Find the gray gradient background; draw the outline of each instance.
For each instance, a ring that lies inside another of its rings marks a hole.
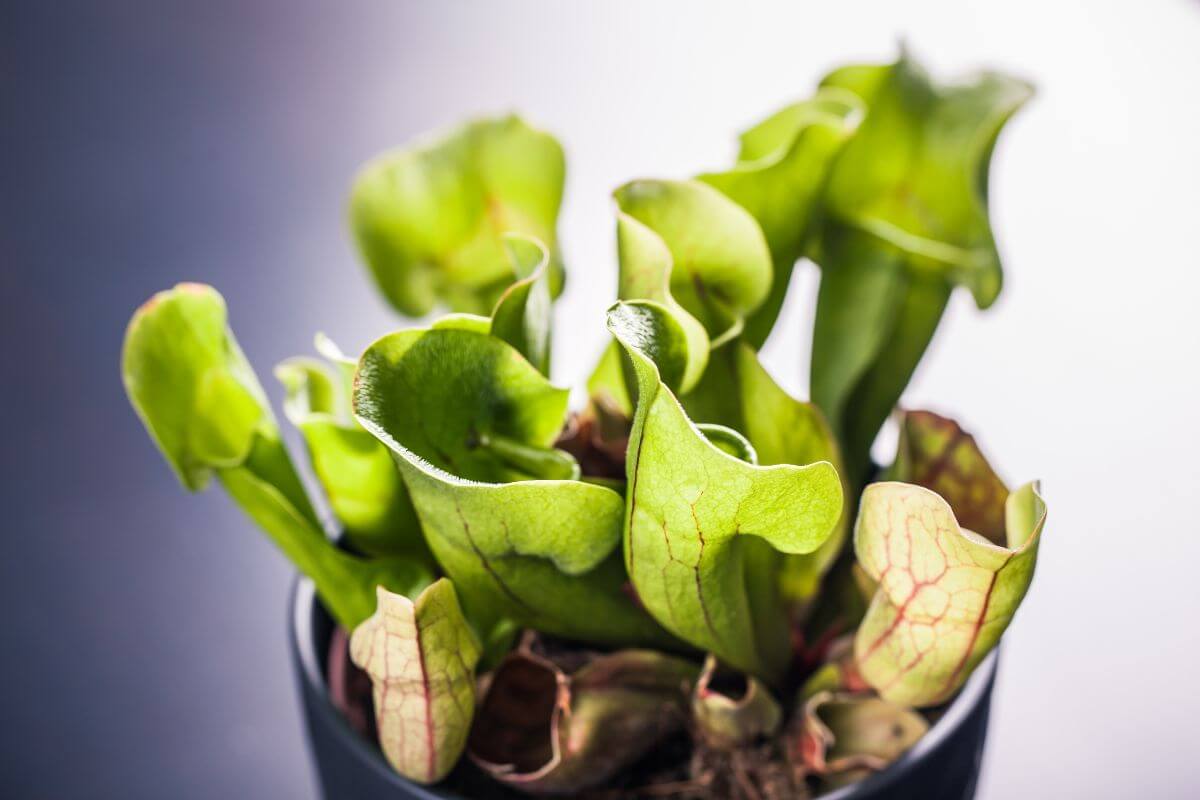
[[[211,282],[227,294],[241,344],[266,378],[276,360],[307,349],[316,328],[355,349],[396,324],[355,262],[343,222],[346,187],[356,165],[380,149],[469,114],[517,109],[562,137],[571,162],[563,235],[572,281],[559,310],[558,379],[578,382],[603,340],[602,314],[614,282],[610,188],[636,175],[681,176],[729,162],[736,130],[809,90],[825,68],[846,59],[890,57],[900,35],[941,74],[988,63],[1036,80],[1041,94],[1003,137],[993,172],[994,219],[1006,258],[1006,294],[986,317],[958,297],[907,400],[961,415],[1012,482],[1041,476],[1051,510],[1036,584],[1007,639],[981,798],[1195,796],[1198,790],[1196,657],[1200,656],[1196,478],[1200,173],[1200,4],[1179,0],[1137,2],[739,3],[705,11],[695,3],[166,2],[4,2],[0,7],[0,325],[5,430],[0,487],[8,517],[0,566],[0,795],[16,798],[301,798],[314,796],[285,648],[284,600],[290,568],[219,493],[184,497],[125,403],[116,366],[126,317],[150,293],[183,278]],[[814,274],[804,268],[767,362],[788,386],[802,392]]]

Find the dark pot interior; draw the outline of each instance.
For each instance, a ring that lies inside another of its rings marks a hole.
[[[489,781],[465,764],[452,777],[457,786],[469,787],[452,791],[441,787],[422,787],[399,776],[391,769],[376,746],[352,727],[329,699],[325,662],[334,623],[316,600],[312,582],[299,578],[293,587],[290,609],[290,641],[313,757],[324,796],[330,800],[353,798],[360,800],[492,800],[521,797]],[[886,769],[861,782],[821,796],[822,800],[863,800],[917,798],[924,800],[970,800],[974,795],[986,736],[991,697],[998,657],[994,652],[981,664],[952,703],[917,745]]]

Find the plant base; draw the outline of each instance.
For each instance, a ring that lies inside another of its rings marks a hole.
[[[323,796],[329,800],[498,800],[521,797],[491,782],[483,785],[476,791],[419,786],[394,773],[377,748],[353,727],[331,701],[326,672],[326,658],[334,628],[331,618],[316,600],[312,583],[298,578],[291,597],[290,643],[313,757]],[[924,738],[891,766],[861,782],[821,796],[822,800],[972,800],[982,760],[998,655],[994,653],[985,660]],[[472,775],[456,775],[458,785],[471,786]]]

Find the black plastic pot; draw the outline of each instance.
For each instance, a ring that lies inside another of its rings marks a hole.
[[[334,623],[316,600],[312,582],[300,578],[292,589],[290,639],[313,757],[324,797],[329,800],[468,800],[461,795],[444,790],[420,786],[402,778],[391,769],[376,746],[354,731],[329,699],[324,668]],[[918,744],[891,766],[861,782],[822,796],[822,800],[866,800],[918,798],[925,800],[969,800],[974,796],[986,737],[992,690],[998,663],[995,652],[982,663],[947,710]],[[496,786],[470,800],[491,800],[512,795]]]

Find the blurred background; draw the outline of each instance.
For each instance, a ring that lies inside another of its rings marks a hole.
[[[186,278],[213,283],[228,297],[237,336],[277,400],[271,365],[308,349],[318,328],[354,350],[402,322],[383,305],[353,253],[344,215],[353,171],[373,153],[469,115],[516,110],[557,135],[568,150],[569,176],[561,233],[571,278],[557,315],[556,379],[579,384],[605,340],[603,312],[616,288],[611,188],[633,177],[680,177],[731,163],[737,131],[810,90],[827,68],[846,61],[892,59],[901,39],[942,78],[986,65],[1034,80],[1040,93],[1003,134],[992,171],[993,220],[1006,263],[1006,292],[986,316],[959,295],[905,401],[960,417],[1011,483],[1041,477],[1051,510],[1034,588],[1006,639],[980,798],[1195,796],[1200,784],[1196,747],[1200,524],[1196,523],[1200,265],[1200,4],[1189,0],[730,4],[619,2],[266,2],[262,0],[33,2],[0,3],[0,331],[5,426],[0,487],[8,517],[0,568],[0,794],[10,798],[315,797],[284,639],[289,566],[218,491],[185,497],[125,402],[117,367],[126,318],[152,292]],[[786,387],[804,393],[815,275],[803,267],[765,360]]]

